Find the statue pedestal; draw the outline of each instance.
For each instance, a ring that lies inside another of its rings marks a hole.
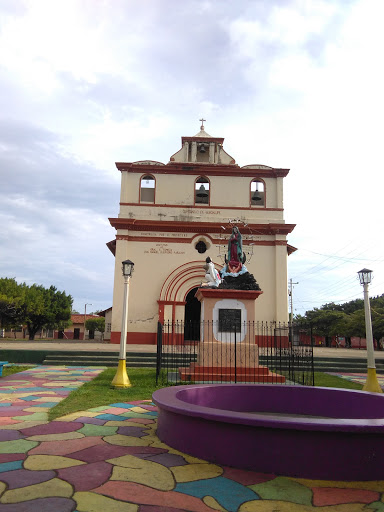
[[[241,290],[200,288],[195,295],[201,303],[201,335],[197,363],[192,363],[189,368],[178,368],[182,380],[200,382],[211,381],[258,382],[285,382],[285,377],[270,372],[268,368],[259,366],[258,347],[255,341],[255,300],[264,292],[253,290]]]
[[[195,296],[201,303],[201,320],[205,330],[202,334],[202,341],[210,339],[211,334],[207,331],[213,327],[213,335],[216,341],[224,342],[233,339],[234,331],[233,327],[228,331],[224,331],[219,328],[228,326],[228,321],[232,321],[239,326],[236,341],[243,341],[245,337],[245,326],[254,324],[255,318],[255,300],[263,293],[262,291],[222,289],[199,288]]]

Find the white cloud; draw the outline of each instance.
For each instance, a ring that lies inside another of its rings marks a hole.
[[[97,303],[101,310],[111,305],[113,258],[104,244],[115,236],[106,218],[117,214],[120,176],[113,162],[152,159],[166,162],[180,146],[180,136],[197,133],[203,115],[208,134],[225,137],[225,149],[242,165],[253,163],[292,168],[285,182],[286,222],[298,224],[288,241],[301,249],[289,258],[290,274],[300,281],[295,290],[299,312],[325,301],[361,293],[354,276],[361,266],[374,266],[377,294],[384,287],[383,244],[379,235],[383,184],[381,159],[384,74],[380,67],[384,37],[381,29],[384,7],[382,0],[333,1],[297,0],[261,2],[198,1],[182,2],[149,0],[144,3],[129,1],[30,0],[1,13],[0,37],[0,185],[3,195],[0,207],[1,273],[63,287],[75,296],[81,311],[85,302]],[[346,261],[321,255],[346,255]]]

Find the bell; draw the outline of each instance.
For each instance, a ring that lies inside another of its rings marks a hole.
[[[256,190],[253,196],[252,197],[252,201],[261,201],[262,199],[260,194],[259,191]]]
[[[205,185],[201,185],[199,189],[196,194],[197,197],[202,198],[206,198],[208,197],[208,193],[204,186]]]
[[[201,144],[199,148],[199,152],[201,153],[205,153],[206,152],[205,145],[203,144]]]

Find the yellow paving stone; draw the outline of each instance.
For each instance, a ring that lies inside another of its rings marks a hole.
[[[32,407],[24,409],[25,412],[45,412],[49,411],[50,407]]]
[[[365,504],[351,503],[331,506],[315,507],[288,502],[269,500],[254,500],[242,504],[238,510],[238,512],[369,512]]]
[[[218,477],[223,474],[223,469],[219,466],[209,463],[204,464],[192,464],[180,466],[175,466],[170,468],[174,476],[177,483],[182,483],[206,479]]]
[[[294,481],[300,484],[310,488],[316,487],[337,488],[343,488],[341,489],[350,488],[354,488],[364,490],[368,490],[380,492],[384,492],[384,480],[374,481],[363,481],[359,482],[355,481],[337,481],[315,480],[304,479],[298,478],[294,478],[290,477],[290,480]]]
[[[227,512],[227,509],[225,509],[218,503],[216,499],[211,496],[206,496],[203,498],[203,502],[209,507],[220,512]]]
[[[4,482],[0,482],[0,496],[1,496],[7,487],[7,486]]]
[[[203,464],[207,463],[207,461],[202,459],[197,458],[186,454],[175,449],[161,442],[157,437],[153,438],[152,436],[146,436],[145,439],[149,441],[149,446],[163,449],[167,449],[170,454],[180,455],[180,456],[184,458],[186,462],[188,462],[192,464]],[[154,439],[155,439],[155,442],[150,442]]]
[[[52,434],[36,435],[25,438],[28,440],[35,441],[57,441],[68,440],[79,439],[85,437],[84,435],[78,432],[69,432],[67,433]],[[79,424],[79,429],[81,426],[81,424]]]
[[[149,428],[149,424],[141,424],[128,419],[127,420],[121,421],[116,421],[114,420],[108,421],[103,425],[106,426],[116,426],[120,427],[125,426],[132,426],[139,427],[143,429],[147,429]]]
[[[39,425],[47,424],[50,422],[46,421],[42,420],[43,421],[21,421],[17,423],[14,424],[1,426],[1,430],[18,430],[22,428],[23,429],[33,427]]]
[[[75,382],[64,380],[62,381],[50,381],[41,385],[41,387],[57,387],[61,388],[65,387],[78,387],[82,385],[84,383]]]
[[[145,485],[158,490],[165,491],[172,490],[175,486],[175,482],[171,471],[167,468],[157,463],[143,459],[131,455],[127,455],[119,458],[124,460],[114,467],[110,480],[115,480],[133,482]]]
[[[2,398],[4,398],[7,400],[12,399],[12,401],[17,399],[19,398],[23,398],[31,395],[31,392],[27,392],[29,393],[12,393],[2,394]],[[34,397],[36,394],[37,393],[34,393]]]
[[[74,491],[70,484],[58,478],[54,478],[48,481],[20,488],[6,491],[0,499],[0,503],[15,503],[27,501],[39,498],[54,497],[63,497],[68,498],[72,497]]]
[[[95,493],[87,492],[76,492],[73,497],[77,504],[76,510],[79,512],[98,512],[102,511],[115,512],[137,512],[139,508],[139,505],[124,502],[112,499]]]
[[[32,391],[27,392],[11,393],[9,396],[13,399],[22,398],[27,397],[33,395],[33,396],[37,396],[42,394],[46,395],[47,394],[55,394],[55,392],[46,390],[48,391],[42,391],[30,392]]]
[[[77,412],[71,413],[67,415],[55,419],[55,421],[72,421],[80,417],[94,417],[101,413],[97,413],[84,411],[79,411]]]
[[[34,470],[52,470],[61,469],[69,467],[83,465],[87,463],[69,458],[68,457],[52,455],[31,455],[25,459],[24,464],[23,463],[25,469]]]
[[[63,397],[49,397],[43,396],[45,397],[40,397],[33,401],[38,402],[59,402],[63,400]]]
[[[127,412],[143,413],[147,413],[151,411],[148,411],[148,410],[138,406],[134,406],[134,407],[128,409]]]
[[[126,446],[148,446],[148,443],[143,439],[145,438],[140,438],[132,436],[128,436],[119,434],[114,434],[116,435],[112,435],[104,437],[103,436],[103,440],[108,443],[113,445]]]

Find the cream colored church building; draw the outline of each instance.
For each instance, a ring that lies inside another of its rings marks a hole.
[[[198,320],[200,312],[194,296],[200,284],[205,281],[205,260],[209,256],[219,271],[223,265],[228,239],[235,224],[242,234],[244,251],[247,257],[246,266],[259,284],[263,293],[255,303],[255,320],[286,322],[288,318],[287,255],[295,249],[287,244],[287,235],[293,230],[294,224],[285,224],[283,204],[283,180],[290,170],[255,164],[239,166],[223,147],[224,138],[209,135],[202,124],[200,131],[195,136],[181,137],[181,148],[172,156],[167,164],[146,160],[129,163],[115,163],[121,174],[120,210],[118,217],[109,219],[116,232],[116,239],[107,244],[115,256],[115,275],[110,339],[113,344],[120,341],[124,278],[121,273],[122,261],[129,259],[135,263],[130,285],[127,343],[155,344],[158,320],[162,322],[189,319]]]

